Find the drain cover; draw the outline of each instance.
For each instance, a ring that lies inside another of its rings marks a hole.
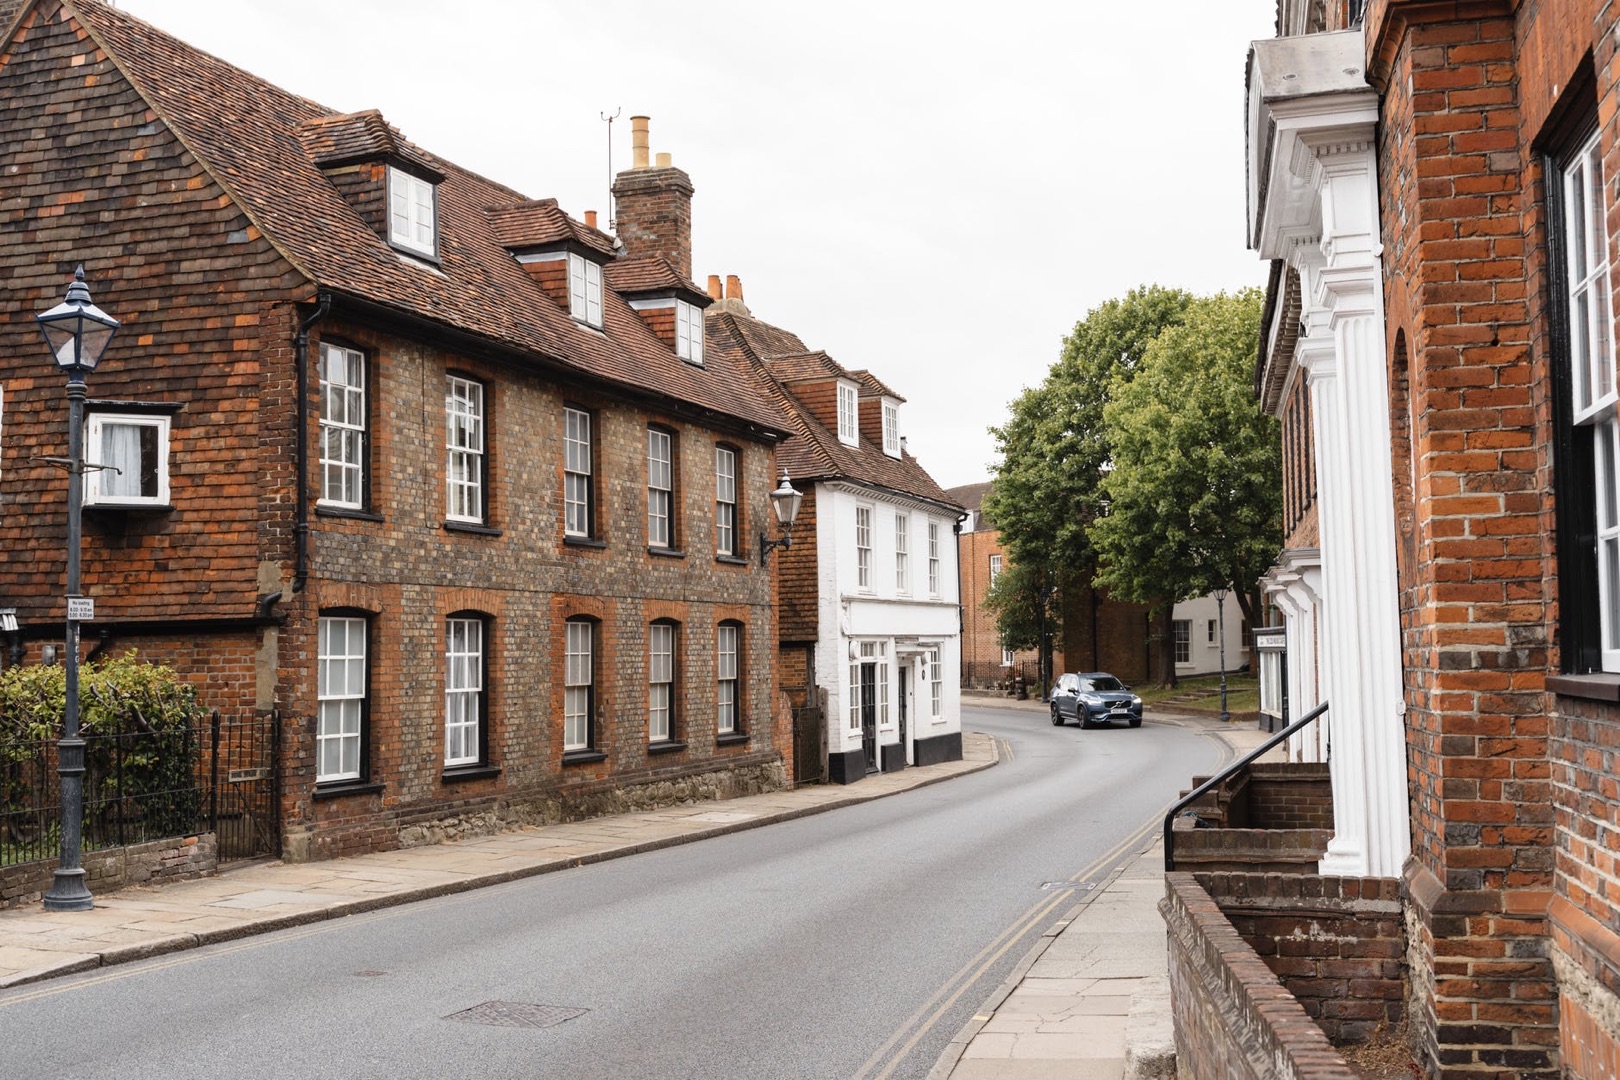
[[[1090,890],[1096,887],[1094,883],[1082,883],[1070,881],[1049,881],[1041,884],[1040,889],[1044,891],[1065,890]]]
[[[360,970],[353,973],[354,977],[372,978],[384,976],[388,973],[384,971],[378,970]]]
[[[465,1010],[445,1016],[447,1020],[491,1026],[515,1028],[548,1028],[585,1014],[587,1009],[498,1001],[490,1001]]]

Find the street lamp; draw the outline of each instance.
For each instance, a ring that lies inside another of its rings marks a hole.
[[[1224,723],[1230,720],[1227,704],[1227,687],[1225,653],[1224,620],[1224,602],[1229,590],[1225,586],[1214,590],[1218,612],[1219,657],[1220,661],[1220,719]]]
[[[63,303],[35,317],[57,364],[66,374],[69,407],[68,458],[62,462],[69,473],[65,645],[66,696],[62,734],[58,747],[62,813],[60,860],[50,888],[43,898],[44,908],[54,911],[82,911],[93,907],[81,864],[85,744],[79,735],[79,673],[80,565],[84,419],[87,375],[95,369],[120,323],[92,304],[82,265],[78,266]]]
[[[763,530],[759,536],[761,566],[765,565],[770,551],[775,548],[789,548],[791,544],[791,531],[802,503],[803,495],[795,489],[784,471],[778,488],[770,493],[771,505],[781,529],[781,539],[770,539]]]

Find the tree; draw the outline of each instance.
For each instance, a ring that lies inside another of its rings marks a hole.
[[[998,529],[1010,562],[1060,588],[1067,582],[1090,580],[1095,566],[1095,551],[1087,528],[1099,513],[1102,479],[1112,455],[1103,423],[1104,408],[1117,388],[1128,384],[1148,346],[1161,331],[1180,322],[1192,300],[1188,293],[1147,285],[1092,309],[1064,341],[1062,354],[1040,386],[1024,390],[1012,404],[1008,422],[991,430],[1002,460],[982,505],[986,519]]]
[[[1166,625],[1175,602],[1230,587],[1250,625],[1258,625],[1258,576],[1276,560],[1282,533],[1280,440],[1276,421],[1262,413],[1251,378],[1263,296],[1256,288],[1194,300],[1181,323],[1167,327],[1150,343],[1132,378],[1117,380],[1104,411],[1104,436],[1113,453],[1112,466],[1100,485],[1110,509],[1089,530],[1100,559],[1097,580],[1116,597],[1154,605]],[[1164,669],[1173,681],[1173,642],[1163,633]]]
[[[1052,640],[1062,629],[1060,597],[1056,585],[1043,568],[1011,563],[998,574],[986,596],[984,607],[996,616],[998,636],[1004,649],[1039,649],[1040,676],[1044,691],[1051,680]]]

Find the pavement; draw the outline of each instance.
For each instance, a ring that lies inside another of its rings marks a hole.
[[[52,913],[36,905],[0,912],[0,989],[509,881],[765,825],[881,798],[992,767],[999,759],[995,739],[981,732],[964,732],[964,760],[871,776],[855,785],[816,785],[762,795],[508,831],[493,836],[310,863],[259,862],[226,869],[214,877],[126,889],[98,896],[89,912]],[[1133,855],[1053,926],[950,1044],[930,1073],[930,1080],[1137,1080],[1175,1076],[1164,925],[1156,907],[1163,894],[1161,843],[1156,827],[1130,849]],[[1240,755],[1266,738],[1250,725],[1223,724],[1215,717],[1148,710],[1148,719],[1202,728]],[[1045,712],[1044,702],[963,694],[964,703]]]

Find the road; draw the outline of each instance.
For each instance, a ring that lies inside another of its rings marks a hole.
[[[855,807],[504,885],[0,993],[0,1076],[119,1078],[315,1077],[808,1078],[924,1078],[948,1041],[1040,936],[1123,857],[1122,845],[1165,808],[1194,773],[1209,773],[1222,759],[1222,745],[1190,728],[1149,720],[1141,729],[1059,730],[1036,712],[967,707],[963,725],[1004,739],[1002,764],[987,771]],[[482,1019],[552,1021],[564,1013],[523,1007],[580,1010],[550,1027],[498,1026],[450,1017],[488,1002],[513,1003]]]

